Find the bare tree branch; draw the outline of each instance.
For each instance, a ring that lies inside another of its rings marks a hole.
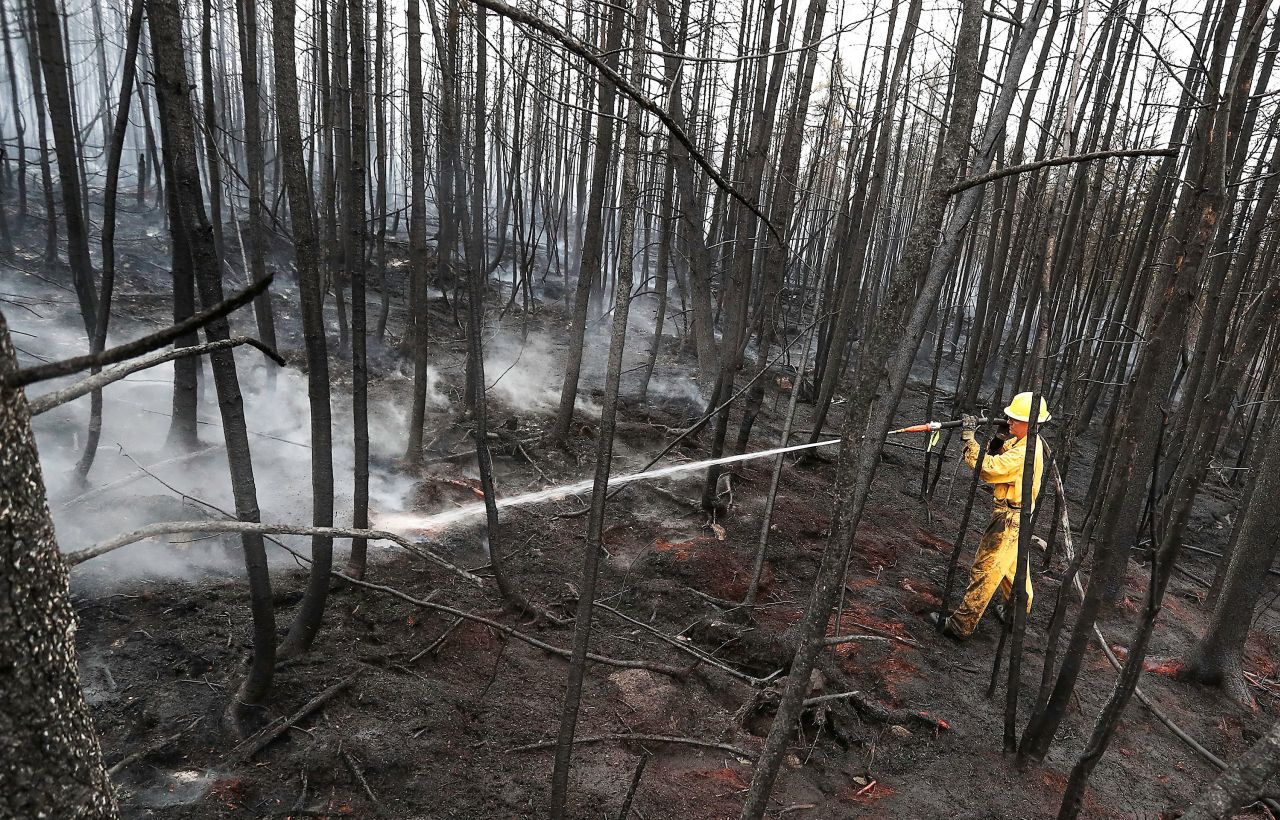
[[[122,362],[156,350],[247,304],[268,288],[274,276],[268,276],[238,294],[161,331],[94,354],[84,355],[20,370],[11,377],[10,384],[14,387],[23,387],[37,382],[69,375],[95,367],[104,367]]]
[[[99,372],[65,388],[41,395],[29,401],[29,408],[32,416],[38,415],[142,370],[177,359],[193,355],[199,355],[247,344],[259,350],[278,365],[283,366],[287,363],[276,351],[254,338],[245,336],[236,336],[229,339],[192,346],[162,350]]]
[[[642,92],[627,81],[590,47],[574,36],[525,11],[513,7],[499,0],[469,0],[474,3],[550,37],[595,67],[601,75],[643,109],[657,117],[668,131],[689,153],[692,158],[721,189],[740,202],[760,219],[779,242],[785,242],[780,232],[756,203],[749,200],[722,176],[710,161],[701,154],[691,140],[663,108],[649,100]]]
[[[371,540],[388,540],[418,556],[436,563],[476,585],[482,584],[482,579],[397,534],[381,530],[309,526],[247,522],[235,520],[206,520],[202,521],[180,521],[156,523],[116,537],[96,546],[65,554],[67,564],[73,566],[136,542],[161,535],[197,532],[242,533],[256,533],[266,535],[283,535],[318,536],[337,538],[363,538]]]
[[[962,180],[950,186],[947,190],[947,195],[954,195],[970,188],[1012,175],[1026,173],[1044,168],[1116,157],[1161,156],[1175,156],[1179,153],[1177,148],[1162,148],[1158,149],[1127,149],[1103,151],[1051,158],[993,170],[983,174]]]

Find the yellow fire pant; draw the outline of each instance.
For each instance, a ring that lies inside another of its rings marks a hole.
[[[970,582],[960,606],[950,615],[955,630],[966,636],[973,632],[995,592],[998,588],[1006,601],[1010,601],[1017,564],[1017,555],[1019,532],[1019,511],[998,501],[993,510],[991,521],[981,540],[972,566]],[[1027,608],[1029,613],[1033,595],[1029,571],[1026,578]]]

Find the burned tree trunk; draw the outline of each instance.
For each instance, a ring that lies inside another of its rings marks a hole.
[[[365,224],[365,181],[368,153],[368,99],[365,33],[365,9],[363,0],[347,0],[350,44],[350,98],[351,154],[346,205],[346,232],[348,237],[347,276],[351,286],[353,442],[354,460],[353,527],[362,529],[368,527],[369,503],[369,458],[367,316],[365,258],[366,237]],[[346,573],[357,579],[363,578],[366,563],[367,539],[353,539]]]
[[[87,336],[92,340],[96,323],[97,297],[94,287],[94,274],[89,248],[88,227],[85,221],[84,198],[87,192],[82,189],[80,163],[70,95],[70,76],[61,32],[60,17],[55,0],[32,0],[39,54],[57,159],[59,181],[67,230],[67,248],[73,283]]]
[[[305,165],[298,104],[298,83],[294,56],[295,32],[295,6],[293,0],[273,0],[272,40],[275,66],[277,131],[292,224],[307,364],[308,397],[311,420],[311,456],[312,520],[315,527],[329,527],[333,525],[334,486],[328,353],[317,235]],[[332,537],[315,535],[311,543],[312,566],[305,596],[282,649],[286,651],[304,651],[315,637],[324,611],[332,565]]]
[[[0,696],[5,705],[0,717],[0,815],[8,817],[115,818],[118,813],[98,741],[82,691],[76,663],[75,637],[76,617],[71,604],[67,570],[57,544],[45,494],[44,483],[24,392],[9,385],[18,368],[5,317],[0,313],[0,484],[0,560],[7,569],[0,577]]]
[[[552,436],[561,443],[567,439],[573,419],[584,349],[584,338],[593,282],[600,275],[604,245],[604,226],[605,200],[612,165],[615,124],[613,114],[617,92],[611,83],[603,83],[600,87],[596,130],[597,138],[587,210],[587,220],[578,268],[573,311],[565,357],[565,369],[559,405]],[[624,30],[625,7],[620,3],[613,5],[605,45],[605,52],[611,68],[616,68]]]
[[[426,150],[424,132],[424,100],[422,62],[422,32],[419,0],[407,0],[407,78],[410,167],[409,213],[409,332],[413,361],[413,388],[405,458],[411,466],[421,464],[426,403],[429,331],[427,306],[426,167]],[[441,207],[441,228],[443,233],[444,212]]]
[[[597,440],[595,472],[574,627],[573,647],[556,745],[549,813],[552,820],[560,820],[565,816],[572,751],[587,664],[600,555],[603,548],[603,533],[628,317],[635,264],[633,254],[636,213],[639,202],[638,167],[642,138],[639,106],[634,103],[628,107],[622,156],[621,203],[617,248],[618,274],[600,430]],[[638,80],[646,70],[645,42],[648,0],[636,0],[630,76]]]
[[[102,272],[91,352],[100,352],[105,346],[114,287],[115,265],[114,241],[116,225],[119,174],[124,141],[129,121],[130,104],[136,75],[136,60],[143,16],[143,0],[133,0],[126,38],[126,47],[123,60],[120,100],[115,120],[109,133],[107,146],[108,160],[103,200],[102,251]],[[77,474],[82,481],[86,479],[95,459],[102,428],[102,390],[95,390],[91,396],[90,418],[85,447],[76,468]]]
[[[1250,493],[1248,506],[1242,511],[1238,541],[1231,555],[1224,583],[1207,630],[1191,653],[1183,674],[1204,683],[1219,686],[1236,701],[1251,706],[1254,702],[1243,675],[1242,656],[1256,606],[1265,587],[1269,569],[1274,562],[1280,542],[1275,536],[1280,530],[1280,506],[1275,502],[1280,495],[1280,426],[1275,415],[1265,435],[1266,447],[1264,457],[1252,468],[1257,472],[1256,484]]]
[[[1188,809],[1182,816],[1182,820],[1221,820],[1235,816],[1236,811],[1254,800],[1280,766],[1280,720],[1238,760],[1225,771]]]
[[[192,263],[203,304],[213,305],[223,301],[222,275],[213,240],[213,230],[205,213],[198,170],[197,143],[184,56],[181,19],[178,0],[151,0],[147,7],[156,67],[156,85],[161,104],[161,114],[170,136],[168,144],[174,176],[172,182],[180,223],[172,228],[184,232],[189,244]],[[213,377],[218,396],[237,518],[256,523],[260,518],[242,397],[232,350],[222,350],[211,355]],[[243,534],[242,539],[254,623],[253,662],[237,697],[243,703],[254,703],[264,698],[270,688],[275,662],[275,620],[264,543],[261,534]],[[227,339],[231,335],[228,321],[224,317],[207,325],[206,336],[211,342]]]
[[[266,181],[262,126],[262,103],[258,71],[259,53],[258,49],[257,0],[237,0],[236,5],[243,98],[243,120],[245,140],[246,178],[249,197],[245,238],[250,279],[255,282],[266,279],[265,243],[266,239],[263,200]],[[269,347],[276,349],[275,321],[269,293],[264,293],[255,300],[254,309],[259,339]]]

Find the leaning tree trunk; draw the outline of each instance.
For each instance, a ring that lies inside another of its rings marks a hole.
[[[0,485],[0,561],[7,570],[0,576],[0,691],[0,784],[0,817],[115,818],[118,814],[98,740],[82,692],[76,663],[75,642],[76,617],[71,604],[67,569],[57,545],[45,493],[44,483],[24,391],[8,386],[18,367],[5,318],[0,314]]]
[[[1213,783],[1182,816],[1182,820],[1221,820],[1235,816],[1236,811],[1254,800],[1280,766],[1280,721],[1276,721],[1265,735],[1238,761],[1221,774]]]
[[[213,231],[204,210],[199,174],[194,119],[185,64],[179,0],[149,0],[148,12],[156,69],[155,83],[161,104],[161,116],[168,126],[174,188],[181,223],[170,227],[186,235],[202,303],[210,306],[223,301],[222,275],[213,240]],[[235,506],[238,520],[256,522],[260,519],[242,395],[231,349],[211,354],[212,368],[225,439]],[[249,582],[254,628],[252,664],[237,697],[240,702],[255,703],[267,696],[274,671],[276,651],[275,620],[263,535],[243,533],[242,542]],[[230,338],[230,324],[225,317],[208,324],[205,335],[210,342]]]
[[[556,747],[549,814],[552,820],[559,820],[565,815],[573,744],[587,664],[600,554],[603,548],[603,533],[629,310],[635,263],[633,248],[637,207],[639,203],[638,162],[642,138],[639,106],[633,103],[628,109],[622,158],[621,205],[616,252],[618,260],[613,321],[599,434],[597,438],[596,461],[574,629],[572,652]],[[634,30],[630,76],[637,84],[645,71],[646,54],[644,49],[648,0],[637,0],[634,16]]]

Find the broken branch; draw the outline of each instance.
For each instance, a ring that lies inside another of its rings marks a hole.
[[[96,367],[101,368],[116,364],[154,351],[232,312],[250,302],[270,286],[273,276],[267,276],[234,296],[163,330],[103,351],[22,369],[10,376],[10,385],[16,388],[26,386],[36,382],[69,375]]]
[[[947,195],[954,195],[968,189],[1011,175],[1026,173],[1044,168],[1116,157],[1161,156],[1176,156],[1179,150],[1172,148],[1160,149],[1130,149],[1102,151],[1046,159],[998,169],[960,181],[947,188]]]
[[[301,721],[331,700],[357,678],[366,668],[361,667],[323,691],[283,721],[270,725],[255,735],[247,739],[232,750],[229,758],[236,763],[247,761],[272,742],[290,730]]]
[[[322,536],[336,538],[363,538],[371,540],[388,540],[422,558],[429,560],[478,585],[483,583],[481,578],[451,563],[433,552],[422,548],[400,535],[380,530],[352,528],[320,527],[280,524],[270,524],[232,520],[207,520],[156,523],[122,535],[96,546],[65,554],[65,560],[71,567],[133,543],[161,535],[196,532],[249,533],[272,535]]]
[[[167,362],[193,355],[200,355],[247,344],[257,349],[281,367],[287,363],[277,352],[255,338],[244,336],[236,336],[229,339],[191,346],[158,351],[140,358],[101,371],[65,388],[41,395],[29,401],[29,408],[32,416],[41,414],[137,372]]]

